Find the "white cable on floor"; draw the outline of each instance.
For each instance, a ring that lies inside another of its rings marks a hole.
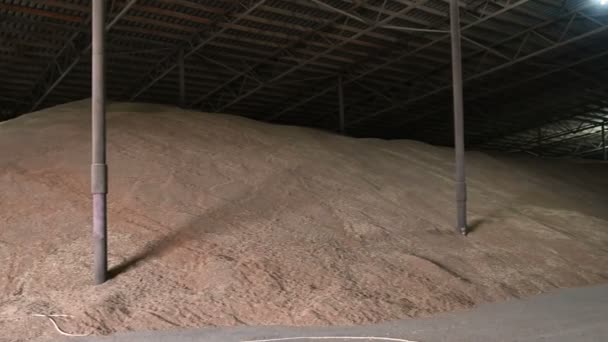
[[[418,342],[415,341],[397,338],[384,337],[366,336],[303,336],[299,337],[289,337],[268,339],[248,340],[244,340],[239,342],[274,342],[278,341],[301,340],[329,340],[333,339],[354,340],[374,340],[379,341],[402,342]],[[81,337],[88,336],[91,334],[76,334],[68,333],[64,331],[59,327],[57,323],[53,317],[73,317],[70,315],[54,315],[36,314],[32,314],[32,316],[41,317],[45,317],[49,319],[57,331],[62,335],[72,337]]]
[[[62,335],[72,337],[82,337],[91,335],[89,334],[74,334],[68,333],[64,331],[59,327],[57,323],[53,317],[73,317],[69,315],[54,315],[36,314],[32,314],[32,316],[41,317],[45,317],[49,319],[57,331]]]
[[[368,336],[370,337],[362,336],[304,336],[302,337],[290,337],[269,339],[251,340],[239,341],[242,342],[272,342],[277,341],[300,340],[328,340],[333,339],[356,340],[373,340],[382,341],[405,342],[417,342],[414,341],[396,338],[382,337],[378,337]]]

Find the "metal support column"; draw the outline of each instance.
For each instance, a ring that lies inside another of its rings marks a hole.
[[[179,50],[178,62],[179,70],[179,106],[184,108],[185,104],[185,71],[184,56],[184,52],[183,48]]]
[[[454,128],[456,168],[456,187],[457,229],[461,234],[466,235],[467,231],[466,205],[467,195],[465,172],[465,159],[464,136],[463,113],[463,92],[462,69],[460,26],[458,0],[450,0],[450,19],[451,37],[452,59],[453,95],[454,117]]]
[[[91,102],[92,110],[92,151],[91,182],[93,201],[93,229],[94,251],[94,278],[95,284],[100,284],[106,281],[107,277],[107,210],[106,206],[107,184],[105,113],[105,62],[104,58],[105,40],[105,0],[93,0],[92,6],[92,98]]]
[[[341,134],[345,134],[345,111],[344,106],[343,85],[343,79],[341,75],[338,78],[338,87],[339,109],[339,126],[340,132]]]
[[[601,129],[602,139],[602,143],[603,159],[604,161],[608,160],[608,156],[607,154],[608,152],[606,144],[605,123],[606,122],[602,122]]]

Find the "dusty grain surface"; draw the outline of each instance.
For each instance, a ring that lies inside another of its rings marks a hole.
[[[116,277],[100,287],[91,286],[91,240],[89,180],[90,127],[88,102],[75,102],[0,123],[0,341],[51,341],[58,336],[48,321],[30,314],[68,314],[74,317],[58,320],[68,332],[103,334],[128,330],[241,325],[323,325],[371,323],[471,307],[479,303],[530,295],[557,288],[599,283],[608,281],[608,168],[606,164],[539,160],[468,153],[470,216],[474,231],[467,239],[453,233],[453,151],[410,141],[357,140],[303,128],[270,125],[237,117],[187,112],[170,107],[135,104],[113,104],[108,111],[108,157],[110,168],[109,223],[110,262]]]

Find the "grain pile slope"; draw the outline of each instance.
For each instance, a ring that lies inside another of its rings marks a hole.
[[[409,141],[358,140],[303,128],[270,125],[237,117],[189,112],[170,107],[136,104],[114,104],[108,108],[108,141],[110,173],[109,222],[110,262],[116,277],[100,287],[91,286],[91,253],[89,175],[90,136],[89,103],[75,102],[0,123],[0,330],[6,340],[47,340],[56,334],[46,320],[27,316],[33,313],[74,315],[60,322],[67,331],[103,334],[126,330],[249,324],[316,325],[369,323],[469,307],[478,303],[528,295],[562,287],[598,283],[608,280],[608,188],[605,164],[589,164],[496,157],[478,153],[468,154],[471,220],[475,230],[467,239],[453,234],[453,151]]]

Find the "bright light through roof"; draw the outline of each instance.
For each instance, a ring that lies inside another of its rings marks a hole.
[[[608,0],[599,0],[600,5],[606,5],[608,4]]]

